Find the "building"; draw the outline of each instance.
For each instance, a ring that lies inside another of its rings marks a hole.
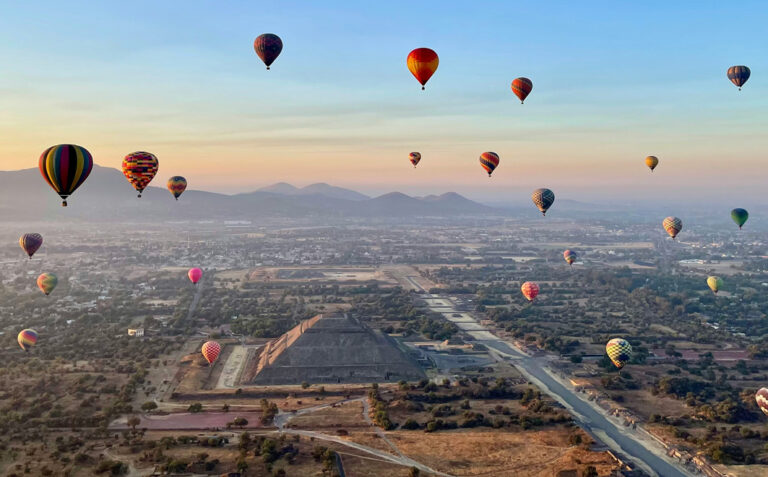
[[[128,336],[141,337],[145,336],[144,335],[144,328],[138,328],[134,329],[128,329]]]

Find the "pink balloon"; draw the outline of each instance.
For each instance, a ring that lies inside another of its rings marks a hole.
[[[188,273],[188,276],[190,280],[191,280],[193,284],[197,284],[200,279],[202,276],[202,270],[199,268],[191,268]]]

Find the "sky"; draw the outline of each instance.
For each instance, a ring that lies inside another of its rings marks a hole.
[[[582,201],[662,200],[690,202],[739,198],[741,204],[764,203],[768,127],[768,9],[762,1],[527,2],[360,1],[42,1],[0,1],[0,170],[36,167],[39,154],[52,144],[73,143],[86,147],[99,165],[119,168],[124,155],[137,150],[152,151],[159,159],[158,185],[174,174],[186,176],[191,188],[235,194],[283,180],[299,186],[321,181],[371,194],[399,191],[415,195],[454,191],[488,203],[526,199],[534,188],[549,187],[559,196]],[[424,92],[405,66],[409,50],[429,46],[440,56],[440,65]],[[269,31],[283,39],[284,50],[268,72],[253,50],[253,38]],[[725,78],[728,66],[748,64],[753,74],[741,93]],[[533,80],[533,91],[523,106],[511,92],[509,83],[519,75]],[[502,162],[490,180],[477,160],[484,151],[498,152]],[[652,175],[642,161],[652,153],[662,162]],[[421,151],[422,161],[415,171],[407,161],[409,152]]]

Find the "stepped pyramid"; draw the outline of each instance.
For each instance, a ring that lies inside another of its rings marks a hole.
[[[345,315],[318,315],[301,323],[278,338],[269,342],[251,356],[241,375],[240,383],[256,385],[286,385],[299,384],[305,381],[309,383],[359,383],[407,380],[418,380],[426,376],[421,368],[400,349],[393,338],[372,330],[358,321]]]

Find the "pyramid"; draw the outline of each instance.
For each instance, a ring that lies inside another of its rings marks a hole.
[[[244,369],[240,380],[240,384],[263,385],[289,385],[307,383],[352,383],[389,382],[403,380],[418,380],[425,377],[423,370],[399,348],[395,340],[388,336],[372,330],[358,321],[345,315],[321,315],[304,321],[278,338],[269,342],[252,356]]]

